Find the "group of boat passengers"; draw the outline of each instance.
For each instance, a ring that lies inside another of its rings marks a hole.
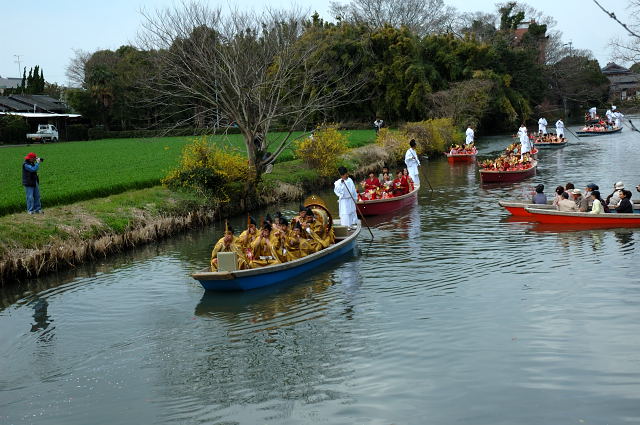
[[[289,221],[280,212],[276,213],[274,220],[269,214],[263,219],[260,228],[253,217],[248,217],[247,228],[237,238],[233,228],[227,224],[224,235],[214,246],[211,256],[211,271],[218,271],[218,252],[234,252],[236,256],[236,266],[238,270],[248,269],[283,263],[304,257],[327,247],[335,242],[335,235],[330,216],[321,206],[305,207],[301,206],[298,214]]]
[[[391,174],[388,167],[384,166],[380,174],[376,178],[374,170],[370,172],[367,178],[360,183],[363,191],[358,193],[358,200],[363,200],[386,199],[398,196],[404,195],[414,190],[415,184],[406,167],[402,169],[397,170],[395,179],[391,180]]]
[[[585,116],[585,122],[593,121],[597,120],[598,122],[591,125],[603,127],[607,127],[608,126],[613,128],[617,127],[617,128],[621,127],[622,119],[624,118],[624,114],[613,104],[605,113],[606,120],[602,118],[597,115],[597,108],[595,107],[590,108],[588,112]]]
[[[599,214],[612,212],[623,213],[633,213],[633,206],[631,202],[632,192],[625,189],[624,182],[618,182],[614,184],[612,193],[604,199],[601,196],[598,185],[594,183],[588,184],[583,191],[576,188],[573,183],[568,183],[564,186],[557,186],[555,190],[555,195],[551,204],[559,211],[568,212],[588,212],[592,214]],[[537,204],[548,204],[547,196],[544,193],[544,184],[538,184],[535,189],[535,193],[532,197],[532,203]],[[635,188],[640,192],[640,185]]]

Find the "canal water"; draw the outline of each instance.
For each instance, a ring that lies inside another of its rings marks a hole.
[[[565,149],[541,151],[537,176],[519,184],[481,188],[475,164],[450,165],[442,159],[424,161],[418,204],[393,216],[370,218],[374,240],[363,230],[355,255],[275,288],[239,294],[206,293],[189,274],[208,265],[210,250],[222,231],[220,224],[80,268],[2,291],[0,299],[0,424],[317,424],[625,424],[640,423],[640,231],[629,229],[597,230],[543,227],[510,219],[497,200],[527,197],[535,184],[544,183],[550,196],[556,185],[571,182],[581,188],[594,181],[606,196],[614,182],[621,180],[637,195],[640,134],[624,129],[623,134],[571,140]],[[480,156],[492,156],[512,141],[509,137],[491,137],[479,142]],[[292,211],[296,205],[282,205],[281,210]]]

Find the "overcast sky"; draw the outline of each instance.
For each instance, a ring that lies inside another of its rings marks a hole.
[[[100,49],[115,49],[122,45],[135,43],[136,35],[142,19],[139,12],[143,8],[151,9],[162,8],[174,4],[175,0],[119,0],[80,2],[76,0],[33,0],[21,2],[11,1],[3,2],[2,32],[0,48],[0,77],[21,77],[15,55],[20,55],[21,67],[42,66],[46,81],[67,84],[65,71],[75,48],[91,52]],[[546,14],[554,17],[565,42],[572,41],[574,48],[591,50],[603,67],[610,59],[607,43],[613,37],[625,36],[623,29],[606,15],[590,0],[576,1],[537,0],[527,2]],[[209,1],[213,5],[225,5],[230,3],[240,8],[262,9],[265,5],[277,8],[288,8],[293,2],[281,0],[236,0],[232,2]],[[481,0],[445,0],[446,4],[456,7],[459,11],[466,12],[480,11],[495,12],[495,1]],[[323,18],[329,19],[329,0],[297,1],[297,5],[305,9],[318,11]],[[626,1],[616,2],[605,2],[619,18],[627,15]]]

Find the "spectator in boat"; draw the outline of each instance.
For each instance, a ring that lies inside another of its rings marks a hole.
[[[631,198],[632,194],[631,191],[626,190],[622,189],[624,190],[620,190],[619,197],[620,195],[620,202],[616,208],[616,212],[621,213],[633,213],[633,207],[631,202]]]
[[[538,121],[539,130],[538,131],[539,134],[546,135],[547,133],[547,124],[548,126],[547,120],[543,117],[541,117]]]
[[[342,225],[354,229],[357,225],[357,218],[355,201],[357,194],[355,186],[352,180],[349,176],[346,168],[342,166],[338,169],[341,178],[334,182],[334,193],[338,196],[340,221]]]
[[[605,202],[601,197],[599,190],[594,190],[590,192],[590,196],[592,203],[592,208],[590,212],[592,214],[597,214],[608,213],[609,210]]]
[[[546,205],[547,201],[547,197],[544,193],[544,185],[542,184],[538,184],[535,188],[535,193],[532,198],[532,202],[533,204],[537,204]]]
[[[556,125],[556,134],[558,138],[564,138],[564,123],[562,119],[563,118],[561,118],[557,120]]]
[[[562,199],[559,202],[557,207],[558,211],[565,212],[574,212],[577,210],[575,202],[571,200],[569,200],[569,193],[567,192],[563,192],[561,196]]]
[[[234,231],[232,227],[226,224],[226,229],[223,237],[218,240],[213,249],[211,255],[210,267],[212,272],[216,272],[218,269],[218,260],[217,255],[221,252],[236,252],[237,269],[240,270],[247,268],[246,259],[242,249],[238,243],[234,235]]]
[[[465,139],[465,143],[466,145],[470,145],[474,143],[474,131],[471,125],[472,124],[468,124],[467,129],[465,133],[466,138]]]
[[[562,193],[566,192],[565,191],[565,188],[562,186],[557,186],[555,190],[555,196],[553,202],[553,206],[557,207],[559,202],[562,198]]]
[[[405,167],[403,170],[403,177],[406,178],[406,179],[408,183],[409,192],[413,190],[414,190],[415,184],[414,186],[414,182],[409,173],[408,169]]]
[[[589,203],[589,210],[590,210],[593,203],[591,196],[591,192],[595,190],[599,190],[599,186],[594,183],[590,183],[586,186],[584,196],[588,201]]]
[[[621,199],[620,194],[621,191],[624,190],[624,182],[620,181],[614,184],[614,190],[606,199],[607,204],[616,207],[619,203]]]
[[[577,211],[582,212],[587,212],[588,210],[588,201],[583,195],[581,190],[579,189],[573,189],[570,193],[572,194],[574,202],[575,202]]]

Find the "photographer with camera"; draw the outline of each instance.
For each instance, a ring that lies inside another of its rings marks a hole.
[[[25,188],[26,194],[27,212],[30,214],[37,214],[42,213],[39,188],[39,180],[37,172],[43,159],[38,157],[35,153],[31,152],[25,156],[25,160],[22,167],[22,183]]]

